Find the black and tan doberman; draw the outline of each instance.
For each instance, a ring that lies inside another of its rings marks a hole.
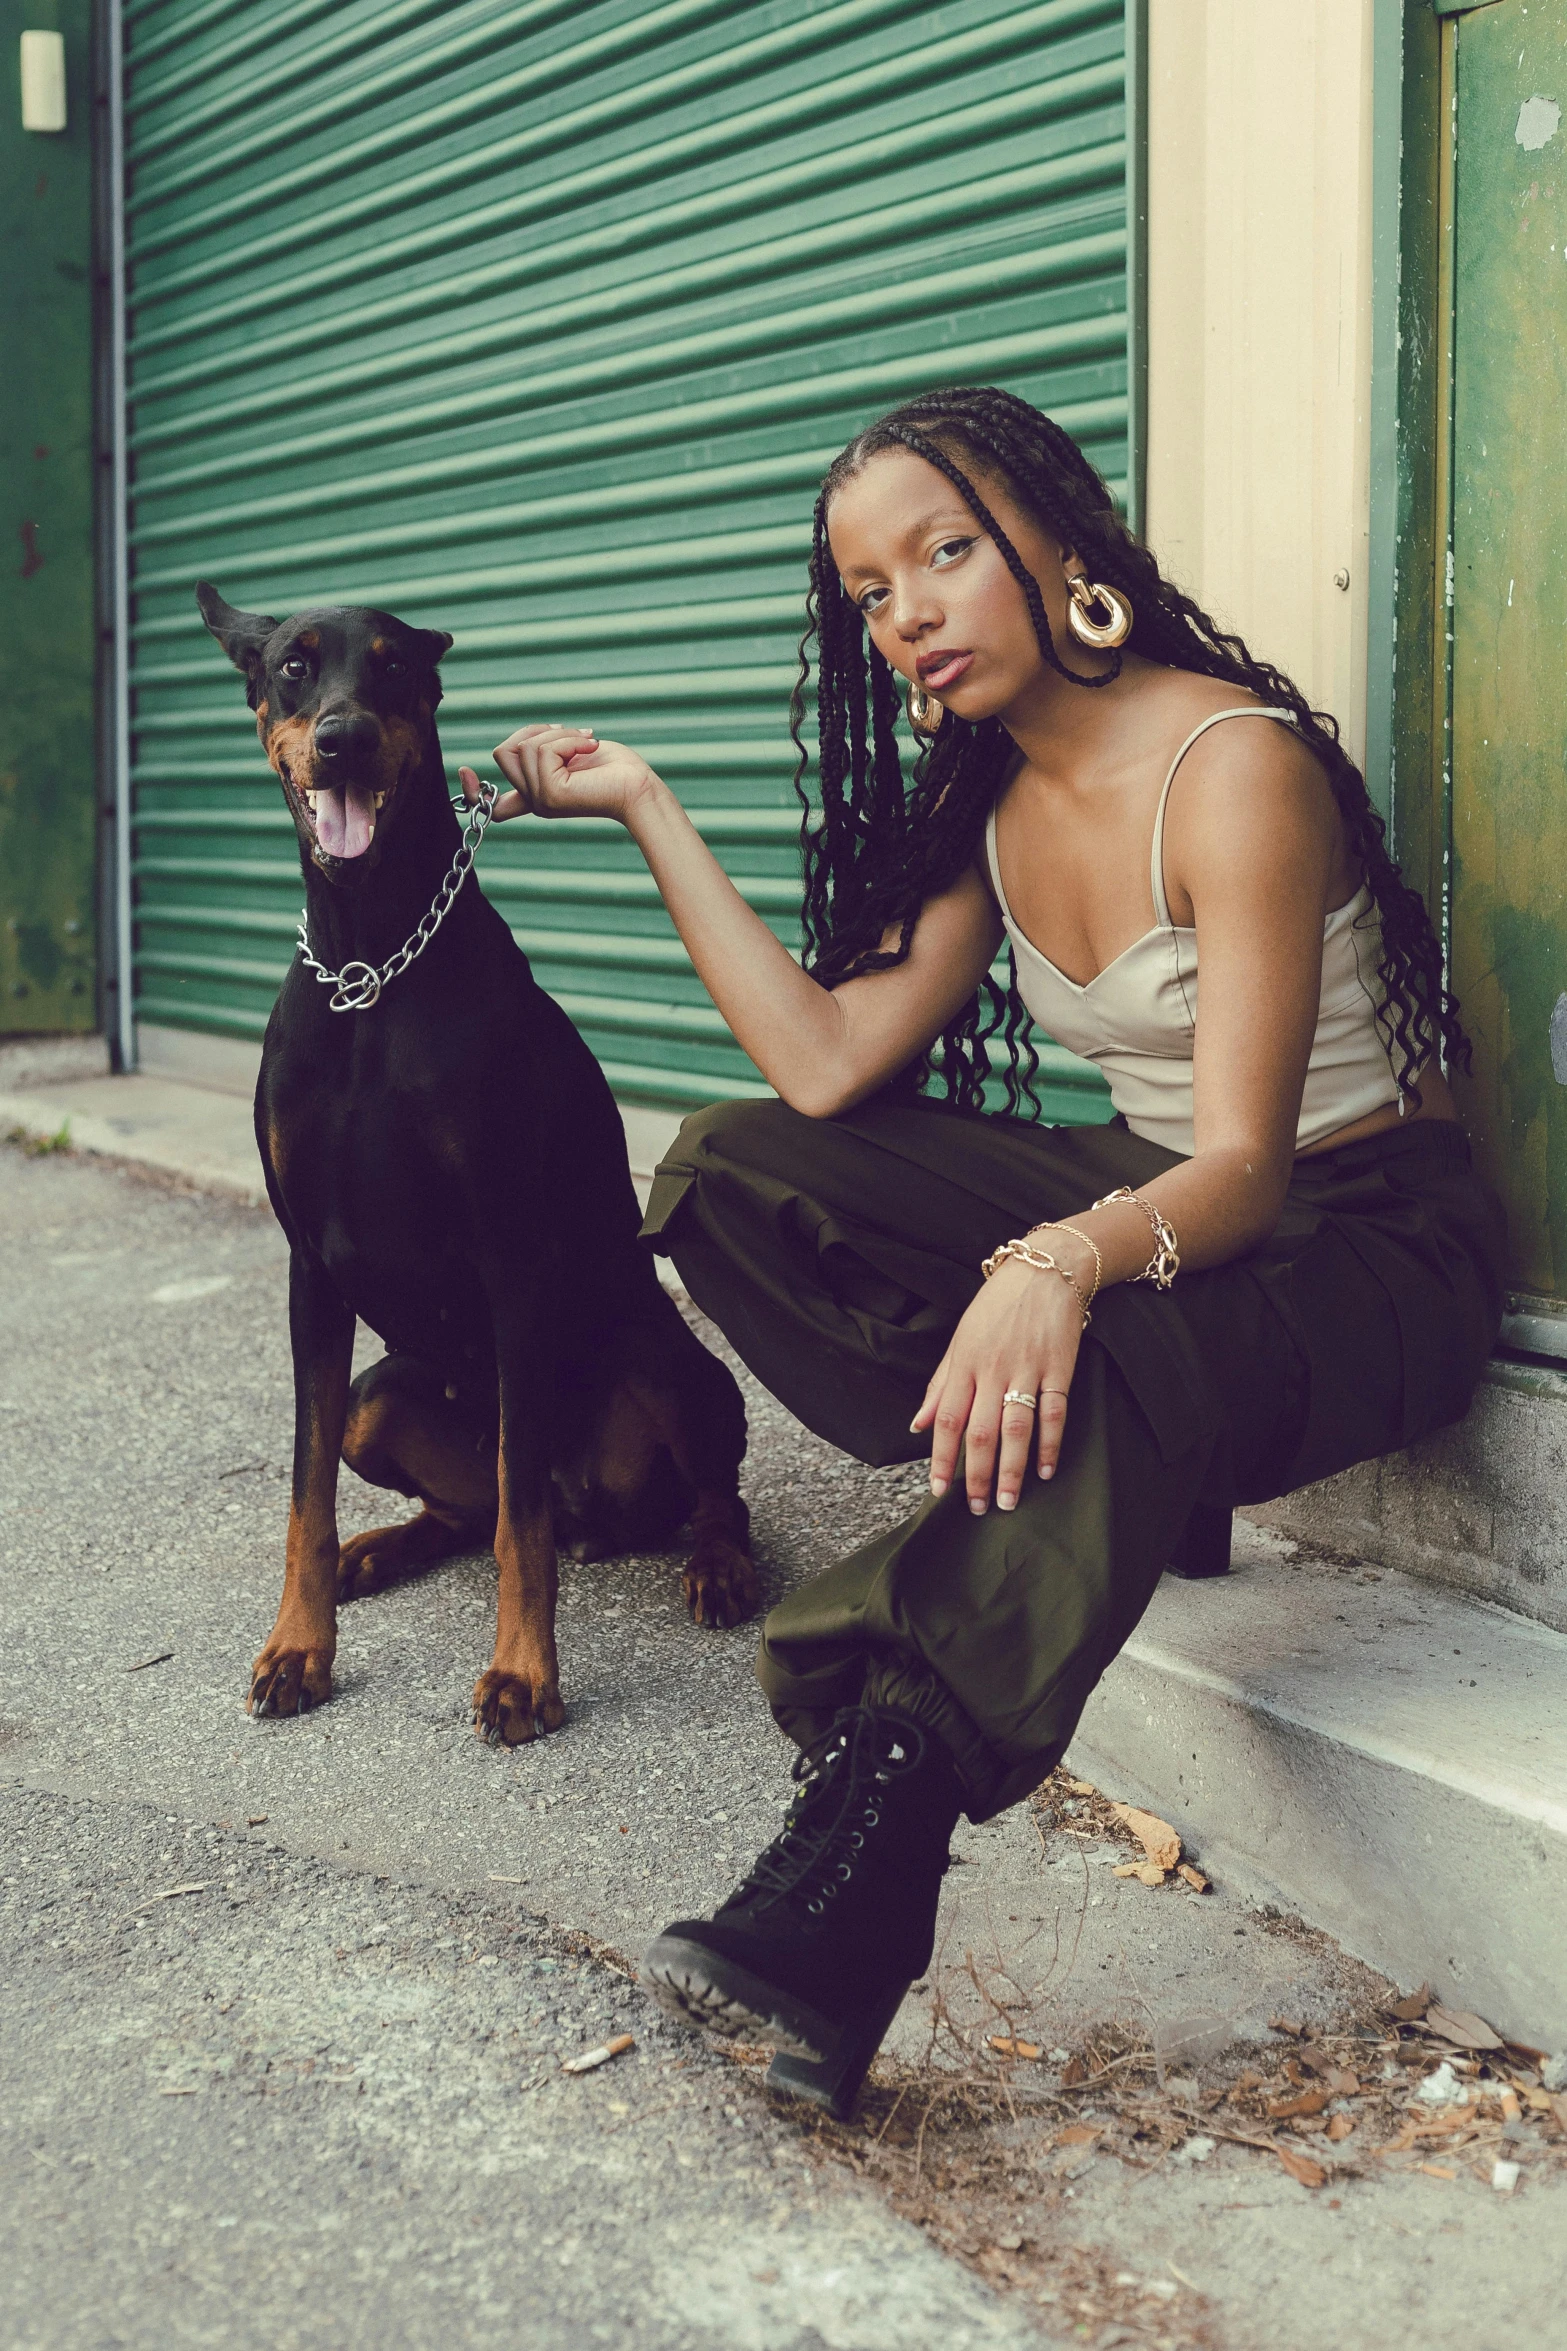
[[[294,1715],[331,1694],[338,1605],[488,1543],[500,1566],[495,1654],[474,1688],[474,1723],[489,1739],[515,1745],[563,1721],[556,1648],[557,1543],[582,1557],[669,1548],[690,1523],[685,1595],[698,1622],[727,1627],[753,1612],[758,1597],[738,1479],[746,1422],[736,1382],[686,1326],[641,1243],[621,1119],[599,1066],[473,879],[458,887],[419,952],[391,977],[384,969],[440,901],[463,842],[437,741],[438,663],[452,639],[373,610],[331,607],[280,620],[233,609],[205,582],[196,591],[205,623],[239,670],[299,838],[309,954],[296,955],[266,1030],[255,1120],[269,1197],[289,1240],[296,1435],[284,1589],[276,1624],[254,1665],[249,1703],[255,1714]],[[421,1502],[417,1516],[339,1544],[335,1509],[340,1458],[368,1480]],[[351,1382],[356,1316],[381,1336],[386,1356]]]

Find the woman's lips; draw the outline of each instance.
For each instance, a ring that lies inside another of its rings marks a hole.
[[[972,664],[973,652],[939,650],[919,658],[917,668],[921,684],[936,693],[948,690],[962,678]]]

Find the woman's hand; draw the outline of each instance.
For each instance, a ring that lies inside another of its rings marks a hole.
[[[988,1508],[993,1485],[999,1509],[1015,1509],[1032,1450],[1041,1479],[1052,1476],[1058,1460],[1070,1386],[1083,1327],[1082,1311],[1070,1285],[1055,1272],[1035,1270],[1015,1260],[1001,1265],[968,1306],[930,1383],[912,1430],[934,1429],[929,1484],[934,1495],[944,1494],[952,1481],[960,1445],[964,1447],[966,1489],[971,1510],[980,1515]],[[1008,1389],[1039,1396],[1037,1410],[1002,1402]]]
[[[500,822],[524,813],[550,818],[584,815],[605,816],[625,822],[640,799],[659,788],[659,779],[639,754],[625,745],[597,740],[594,730],[537,723],[519,728],[494,750],[494,761],[514,788],[497,799],[492,817]],[[458,772],[469,803],[478,802],[482,786],[475,770],[463,766]]]

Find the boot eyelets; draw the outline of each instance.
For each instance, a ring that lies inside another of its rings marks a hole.
[[[845,1883],[849,1882],[852,1878],[853,1873],[851,1865],[846,1862],[842,1862],[837,1865],[836,1874],[839,1880]]]
[[[814,1916],[821,1916],[826,1905],[819,1899],[812,1899],[807,1905],[808,1912]]]
[[[857,1851],[863,1848],[865,1839],[859,1830],[855,1830],[849,1833],[848,1841],[852,1849]]]

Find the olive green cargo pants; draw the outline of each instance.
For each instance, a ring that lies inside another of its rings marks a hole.
[[[792,1593],[766,1617],[757,1675],[784,1732],[808,1746],[846,1703],[894,1703],[935,1729],[955,1755],[973,1819],[986,1818],[1029,1792],[1064,1752],[1095,1683],[1136,1626],[1195,1507],[1229,1510],[1387,1449],[1464,1410],[1496,1329],[1500,1280],[1494,1207],[1471,1175],[1460,1129],[1421,1123],[1300,1165],[1280,1232],[1257,1257],[1180,1278],[1171,1293],[1123,1284],[1099,1299],[1074,1377],[1058,1471],[1049,1482],[1029,1474],[1015,1512],[973,1516],[960,1485]],[[722,1104],[689,1118],[655,1179],[644,1230],[753,1372],[813,1431],[872,1465],[920,1458],[929,1448],[908,1426],[991,1248],[1043,1218],[1077,1212],[1119,1183],[1145,1184],[1174,1160],[1120,1125],[1066,1130],[883,1100],[836,1120],[811,1120],[776,1102]]]

